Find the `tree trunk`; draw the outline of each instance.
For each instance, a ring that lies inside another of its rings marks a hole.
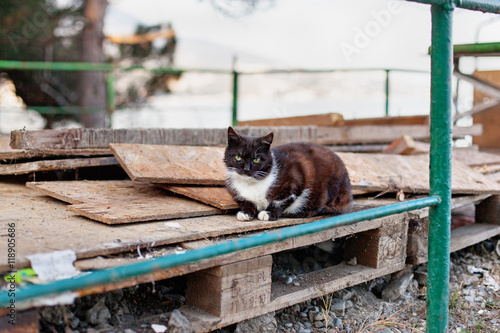
[[[80,118],[80,120],[85,127],[91,128],[106,127],[108,119],[106,97],[106,87],[105,72],[96,72],[86,71],[81,73],[81,79],[79,88],[80,96],[80,106],[86,108]],[[84,13],[86,20],[81,38],[81,62],[104,62],[103,45],[103,34],[104,18],[107,6],[107,0],[85,0],[84,9]]]

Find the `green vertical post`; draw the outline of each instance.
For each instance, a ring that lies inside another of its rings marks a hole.
[[[238,123],[238,80],[239,74],[233,66],[233,90],[232,111],[232,125],[237,127]]]
[[[107,105],[108,113],[110,114],[114,111],[115,107],[115,86],[114,88],[115,79],[114,72],[110,71],[107,76],[106,84],[107,86]]]
[[[386,71],[385,90],[385,116],[389,116],[389,101],[390,83],[390,70],[388,69],[384,70]]]
[[[431,5],[432,23],[431,71],[431,121],[430,126],[431,138],[430,161],[430,196],[440,196],[442,202],[438,205],[430,207],[429,216],[428,262],[427,316],[427,332],[446,332],[448,323],[449,283],[449,266],[451,206],[451,160],[452,136],[452,20],[454,5],[452,0],[441,0],[439,5]]]

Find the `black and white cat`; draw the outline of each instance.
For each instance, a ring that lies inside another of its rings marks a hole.
[[[224,161],[227,168],[226,187],[233,198],[240,206],[240,210],[237,214],[237,219],[241,221],[250,221],[257,215],[259,220],[276,220],[282,216],[289,217],[310,217],[320,214],[341,214],[345,212],[352,200],[351,187],[349,176],[344,164],[340,158],[328,148],[318,145],[306,143],[292,143],[271,148],[273,133],[260,137],[243,136],[236,133],[233,128],[228,127],[228,145],[225,151]]]

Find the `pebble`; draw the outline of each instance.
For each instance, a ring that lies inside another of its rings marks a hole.
[[[324,320],[324,316],[323,313],[317,313],[316,315],[315,313],[313,320],[316,321],[320,321]]]
[[[312,329],[310,328],[302,328],[297,332],[300,333],[312,333]]]
[[[284,326],[289,328],[293,327],[293,323],[285,323]]]
[[[308,318],[308,314],[305,312],[301,312],[300,311],[299,316],[303,318]]]
[[[313,325],[315,326],[313,327],[319,328],[324,327],[325,324],[321,321],[315,321]]]

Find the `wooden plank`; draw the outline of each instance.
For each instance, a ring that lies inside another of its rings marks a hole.
[[[225,187],[190,186],[176,186],[164,184],[155,184],[158,186],[170,191],[204,203],[223,210],[239,209],[239,204],[233,200],[231,195],[227,191]],[[355,189],[351,191],[354,196],[367,194],[373,191],[359,190]]]
[[[111,284],[106,284],[84,289],[79,291],[80,296],[84,296],[132,286],[143,283],[148,283],[152,281],[157,281],[190,273],[213,267],[230,264],[291,249],[302,247],[332,239],[343,237],[382,226],[389,226],[407,218],[405,213],[388,216],[383,218],[366,221],[362,221],[349,226],[338,227],[311,235],[307,235],[277,243],[262,246],[255,248],[224,255],[209,259],[205,259],[192,264],[189,264],[136,277]],[[101,259],[85,259],[76,261],[74,266],[81,267],[88,267],[94,265],[101,265],[100,268],[112,267],[124,264],[124,258],[118,257],[113,259],[109,258],[105,260]],[[198,248],[211,245],[240,237],[238,236],[230,236],[223,239],[217,238],[217,241],[211,241],[206,239],[181,243],[182,247],[186,249]],[[395,200],[378,200],[368,203],[364,200],[355,204],[354,210],[366,209],[375,207],[379,204],[386,204],[395,203]]]
[[[119,144],[112,147],[120,163],[133,180],[161,183],[183,183],[220,185],[225,183],[225,167],[223,161],[224,147],[200,147],[137,145]],[[349,173],[353,189],[368,191],[395,191],[400,190],[411,193],[429,193],[429,175],[428,171],[429,155],[401,156],[397,155],[342,153],[338,152],[339,157],[344,161]],[[452,189],[453,193],[477,194],[482,193],[500,193],[500,188],[498,184],[492,183],[480,173],[475,172],[460,162],[453,161]]]
[[[450,252],[454,252],[464,248],[481,242],[492,237],[496,236],[500,234],[500,225],[485,224],[479,223],[474,223],[452,230],[451,233],[451,237]]]
[[[226,189],[225,187],[214,187],[192,186],[177,186],[158,184],[157,185],[167,190],[187,197],[204,203],[215,207],[224,210],[228,210],[235,209],[239,208],[239,204],[232,199],[232,197]]]
[[[403,155],[371,154],[337,153],[344,162],[348,170],[353,188],[363,190],[384,190],[397,191],[398,189],[408,193],[428,193],[429,189],[429,155]],[[498,184],[492,183],[483,175],[474,171],[459,161],[454,160],[452,167],[452,192],[455,194],[493,194],[500,193],[500,188]]]
[[[271,286],[272,280],[271,276],[272,256],[264,256],[227,265],[216,267],[189,275],[188,278],[186,294],[186,304],[197,307],[215,315],[221,317],[232,316],[248,312],[269,303],[271,299]]]
[[[39,192],[23,185],[4,182],[0,182],[0,215],[2,220],[15,223],[18,231],[18,237],[24,239],[23,245],[17,249],[16,266],[20,268],[28,267],[29,263],[26,257],[31,254],[42,253],[68,249],[75,251],[78,259],[87,258],[132,250],[137,251],[137,247],[160,246],[188,241],[261,230],[310,222],[323,217],[304,219],[281,219],[274,222],[255,220],[244,223],[238,221],[234,215],[217,215],[167,221],[123,224],[118,228],[113,228],[105,224],[96,222],[74,214],[66,209],[67,204],[50,198]],[[7,254],[0,251],[0,272],[8,271]],[[165,191],[157,187],[156,191]],[[126,201],[122,200],[125,206]]]
[[[176,184],[215,185],[225,185],[225,166],[223,162],[224,152],[224,148],[220,147],[171,146],[147,145],[125,144],[111,144],[110,146],[114,154],[131,179],[135,181]]]
[[[5,333],[39,333],[38,309],[21,311],[15,309],[11,317],[9,313],[0,317],[0,332]],[[19,304],[13,304],[17,307]]]
[[[479,223],[473,223],[451,230],[451,235],[450,252],[454,252],[464,248],[481,242],[495,236],[500,235],[500,225]],[[412,230],[410,226],[407,263],[409,264],[418,265],[427,262],[428,258],[427,248],[428,244],[428,239],[427,235],[428,231],[428,219],[420,220],[420,225],[418,226],[418,230]]]
[[[242,121],[238,121],[238,126],[306,126],[310,125],[319,126],[341,126],[344,124],[344,120],[342,114],[336,113],[328,113],[324,114],[290,117],[276,118],[262,119]]]
[[[476,144],[482,148],[500,148],[500,131],[498,130],[500,126],[500,105],[476,114],[472,117],[475,124],[483,124],[483,134],[473,138],[473,143]],[[473,76],[483,80],[500,88],[500,71],[496,70],[494,71],[475,71]],[[474,105],[482,104],[486,98],[491,100],[493,95],[490,96],[479,89],[475,88],[474,91]]]
[[[43,160],[30,162],[10,164],[0,164],[0,175],[14,175],[23,174],[40,171],[65,170],[66,169],[75,169],[87,167],[93,167],[117,165],[119,161],[114,157],[97,157],[95,158],[82,158],[54,160]]]
[[[38,149],[29,150],[19,149],[12,149],[10,146],[10,137],[0,137],[0,163],[4,162],[12,163],[12,160],[18,160],[33,159],[58,156],[72,156],[74,157],[79,156],[83,157],[98,156],[112,155],[111,149],[107,148],[71,149],[73,150],[63,149],[44,149],[46,150]]]
[[[351,126],[329,127],[317,127],[317,134],[316,143],[329,145],[342,144],[373,143],[386,143],[391,142],[404,135],[408,135],[417,140],[430,140],[429,126],[425,125],[377,125],[368,125],[366,126]],[[482,134],[482,125],[476,124],[469,127],[461,127],[455,126],[453,129],[453,138],[459,138],[465,135],[471,135],[476,136]]]
[[[430,144],[416,141],[408,135],[404,135],[394,141],[383,150],[383,153],[388,154],[398,154],[402,155],[417,154],[429,153],[430,149]]]
[[[345,251],[345,258],[348,260],[355,258],[357,263],[363,265],[376,268],[393,265],[397,263],[405,262],[406,257],[406,253],[408,226],[408,219],[401,219],[396,223],[389,226],[382,226],[382,227],[355,234],[346,240]],[[363,244],[362,248],[358,244]]]
[[[227,146],[227,129],[222,128],[208,129],[167,129],[161,128],[135,129],[81,128],[79,129],[45,130],[30,131],[20,130],[11,132],[11,147],[15,149],[60,149],[93,148],[108,148],[110,143],[128,143],[135,144],[168,145],[211,146]],[[249,127],[237,128],[238,133],[245,135],[263,136],[272,131],[275,135],[275,143],[284,143],[298,141],[313,141],[316,137],[316,126],[303,126],[301,127]]]
[[[344,120],[345,126],[355,126],[378,125],[429,125],[429,115],[415,115],[413,116],[388,117],[367,118],[353,119],[348,119]]]
[[[453,158],[454,158],[469,166],[480,166],[496,164],[500,164],[500,155],[486,152],[478,151],[470,149],[453,149]]]
[[[130,181],[64,181],[60,182],[49,182],[27,183],[28,187],[37,189],[60,200],[72,203],[68,210],[91,219],[108,224],[116,224],[149,221],[212,215],[222,213],[218,209],[190,200],[171,195],[151,184],[135,184]]]
[[[217,209],[191,200],[165,195],[163,199],[156,198],[136,200],[95,203],[85,203],[68,206],[68,210],[96,221],[108,224],[119,224],[160,220],[164,220],[204,216],[219,214],[223,212]]]

